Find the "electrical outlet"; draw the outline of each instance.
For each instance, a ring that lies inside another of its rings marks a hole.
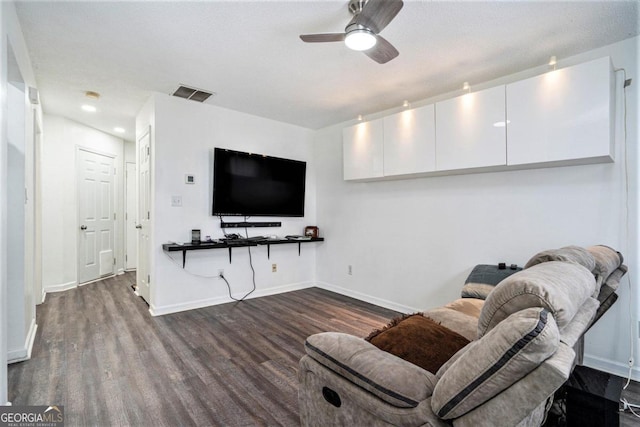
[[[348,275],[352,275],[353,274],[352,265],[348,265]]]
[[[275,264],[272,264],[272,271],[273,273],[277,272],[277,264],[273,263]]]
[[[218,275],[219,277],[223,277],[224,275],[224,271],[223,269],[219,269],[218,271]]]
[[[182,197],[180,196],[171,196],[171,206],[174,207],[181,207],[182,205]]]

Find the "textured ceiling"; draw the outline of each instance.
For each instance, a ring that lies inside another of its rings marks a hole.
[[[406,1],[403,9],[381,34],[400,51],[399,57],[381,66],[361,53],[348,50],[342,43],[304,44],[298,34],[343,31],[350,17],[345,1],[310,1],[90,2],[20,1],[16,6],[33,64],[45,113],[64,116],[112,134],[114,125],[126,128],[125,138],[133,140],[135,115],[151,92],[172,93],[180,83],[217,93],[207,103],[309,128],[315,129],[400,105],[403,99],[419,100],[459,88],[463,81],[482,82],[547,63],[550,54],[559,59],[638,35],[639,31],[638,1],[541,2],[533,1],[454,2],[450,1]],[[91,114],[80,111],[86,89],[99,92],[98,113]]]

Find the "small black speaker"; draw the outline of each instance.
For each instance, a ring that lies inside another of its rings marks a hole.
[[[619,405],[624,379],[620,377],[583,366],[577,366],[566,384],[567,398],[566,399],[567,427],[619,427]]]

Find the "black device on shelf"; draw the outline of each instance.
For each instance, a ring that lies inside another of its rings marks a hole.
[[[214,148],[212,215],[296,217],[304,217],[304,210],[306,169],[306,162],[235,151],[221,148]]]

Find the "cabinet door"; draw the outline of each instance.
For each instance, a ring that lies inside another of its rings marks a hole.
[[[435,171],[435,109],[433,104],[423,107],[404,111],[384,118],[384,176],[390,176]]]
[[[613,126],[614,90],[615,80],[609,57],[605,57],[594,61],[549,72],[545,74],[507,85],[508,151],[508,165],[516,165],[591,158],[605,160],[613,160]]]
[[[436,170],[441,171],[506,165],[506,129],[504,125],[505,119],[505,85],[467,94],[442,102],[436,103]]]
[[[373,120],[373,121],[360,123],[354,126],[343,129],[343,156],[344,180],[352,180],[383,177],[383,119]]]

